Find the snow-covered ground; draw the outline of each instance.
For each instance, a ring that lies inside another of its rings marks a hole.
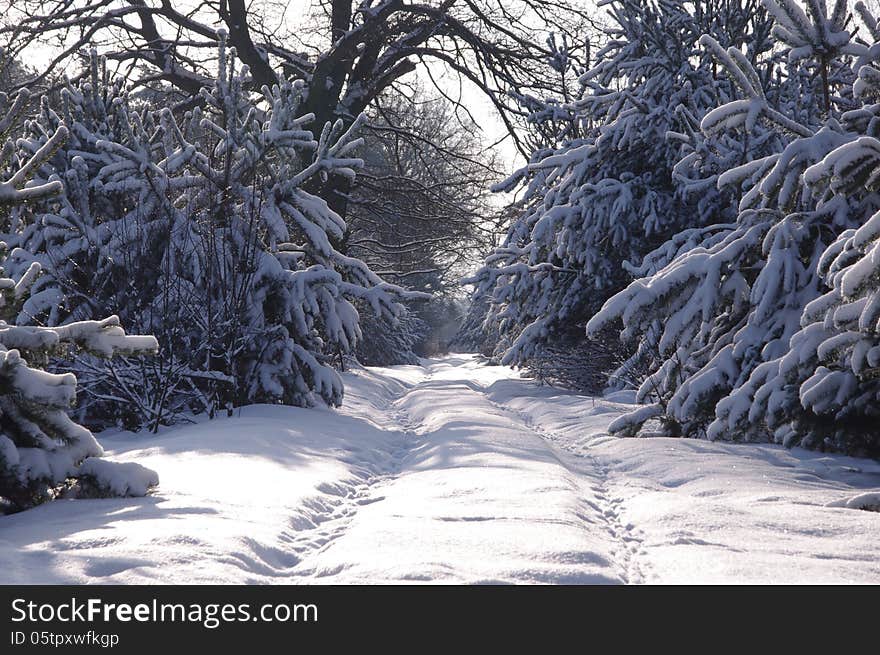
[[[604,436],[605,427],[628,406],[618,400],[589,398],[533,385],[506,368],[482,366],[470,356],[453,356],[416,366],[360,370],[346,375],[346,405],[340,410],[255,406],[237,416],[167,430],[160,434],[102,436],[113,459],[142,463],[160,472],[161,486],[149,498],[58,501],[0,520],[0,583],[387,583],[410,582],[655,583],[880,582],[880,513],[857,508],[880,505],[880,462],[760,445],[736,445],[672,439],[617,439]]]

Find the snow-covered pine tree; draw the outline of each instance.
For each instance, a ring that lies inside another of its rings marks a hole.
[[[154,337],[126,336],[116,316],[99,321],[85,321],[54,328],[17,326],[16,320],[34,282],[40,274],[40,265],[34,261],[17,281],[0,274],[0,444],[0,512],[21,510],[73,487],[93,493],[124,495],[142,495],[159,482],[155,473],[135,463],[113,463],[102,460],[103,450],[92,434],[69,418],[67,410],[76,398],[76,377],[69,373],[58,376],[36,367],[47,362],[48,356],[79,348],[107,358],[120,353],[135,354],[155,351],[158,346]],[[32,156],[23,160],[18,158],[8,133],[27,97],[22,91],[11,103],[5,94],[0,94],[0,136],[5,142],[0,159],[0,210],[7,221],[11,209],[23,203],[40,201],[61,194],[62,182],[34,183],[29,178],[68,138],[68,129],[61,125]],[[6,260],[6,244],[2,244],[2,261]]]
[[[221,45],[220,73],[213,89],[202,93],[208,101],[203,119],[195,112],[188,131],[195,133],[197,125],[217,135],[213,161],[197,153],[193,164],[209,184],[195,188],[189,206],[213,208],[200,220],[212,226],[212,247],[199,254],[210,271],[212,257],[221,268],[235,268],[248,261],[253,275],[243,309],[248,329],[240,334],[249,353],[241,363],[230,360],[225,365],[242,383],[235,402],[280,401],[296,404],[311,404],[316,396],[336,405],[342,398],[342,383],[328,363],[329,359],[352,351],[361,334],[354,302],[358,301],[377,318],[395,321],[403,309],[397,301],[407,295],[401,288],[385,283],[360,260],[343,255],[332,244],[343,239],[347,227],[324,200],[306,190],[310,181],[332,174],[353,178],[362,161],[349,155],[360,143],[356,136],[359,121],[344,131],[341,121],[323,126],[318,142],[305,127],[312,117],[296,118],[302,97],[301,84],[284,82],[262,92],[270,111],[262,121],[243,91],[249,70],[235,71],[235,57],[226,58]],[[223,258],[214,254],[222,239],[237,243],[244,251]],[[206,278],[208,301],[223,303],[223,287]],[[227,344],[221,341],[211,345],[210,358],[227,357]],[[221,321],[236,320],[224,310],[219,317]]]
[[[141,140],[145,140],[142,127],[128,116],[123,80],[108,74],[105,60],[93,50],[84,74],[60,90],[60,106],[53,108],[46,97],[42,98],[39,113],[25,122],[25,135],[16,141],[22,157],[28,157],[41,148],[62,124],[68,129],[69,137],[34,173],[34,183],[63,180],[64,191],[51,201],[33,203],[17,208],[2,237],[13,247],[19,247],[19,257],[11,259],[8,274],[20,275],[36,260],[43,273],[35,283],[19,320],[54,325],[112,313],[125,317],[126,307],[119,297],[123,289],[118,282],[119,267],[114,256],[120,250],[114,242],[120,231],[119,218],[124,214],[128,198],[123,194],[107,192],[96,182],[99,170],[112,161],[99,145],[103,142],[130,143],[139,131]],[[134,273],[129,266],[124,277],[130,281]]]
[[[780,40],[788,63],[773,76],[761,76],[737,48],[725,49],[709,35],[701,40],[739,88],[741,96],[708,113],[700,123],[703,134],[736,129],[748,136],[769,125],[787,144],[780,152],[752,159],[719,175],[718,185],[735,187],[742,194],[737,221],[683,232],[646,259],[653,266],[621,293],[610,299],[587,327],[594,334],[620,318],[624,322],[623,338],[636,340],[651,369],[639,388],[639,400],[649,403],[612,424],[611,431],[633,435],[651,418],[659,419],[665,433],[696,435],[723,436],[742,439],[766,438],[766,427],[759,421],[728,420],[725,397],[743,386],[759,365],[786,354],[791,336],[799,329],[802,308],[819,294],[818,262],[825,246],[850,224],[853,217],[876,205],[877,197],[863,192],[847,198],[826,193],[804,182],[803,172],[855,136],[840,120],[841,109],[851,109],[852,58],[864,55],[867,48],[853,41],[846,29],[846,2],[840,0],[829,14],[823,2],[807,2],[807,13],[793,0],[764,0],[776,23],[772,33]]]
[[[173,341],[167,338],[166,325],[179,325],[178,305],[169,301],[168,290],[160,285],[166,278],[156,274],[156,261],[162,259],[170,233],[182,236],[183,214],[174,204],[176,190],[168,187],[172,177],[178,196],[187,179],[178,173],[185,158],[166,159],[162,145],[150,142],[158,129],[149,110],[135,111],[122,79],[109,74],[105,59],[92,51],[85,71],[61,89],[56,107],[44,96],[38,114],[25,123],[25,135],[17,140],[18,151],[24,158],[41,148],[59,126],[65,126],[71,136],[34,173],[35,183],[63,180],[65,188],[58,198],[17,208],[3,231],[3,239],[17,247],[9,260],[9,273],[20,276],[35,261],[43,271],[18,317],[19,323],[55,326],[112,314],[120,316],[123,323],[136,331],[158,335],[163,345],[160,356],[109,361],[80,352],[70,361],[50,362],[50,369],[73,370],[79,379],[80,397],[76,412],[79,419],[97,427],[119,423],[134,430],[166,410],[192,410],[193,383],[186,375],[187,361],[179,359]],[[119,184],[103,185],[102,174],[109,175],[117,159],[116,148],[136,154],[147,169]]]
[[[597,53],[597,64],[581,77],[586,94],[567,108],[582,117],[578,136],[549,154],[541,152],[527,167],[513,175],[501,188],[508,191],[521,182],[526,186],[521,216],[513,222],[502,245],[486,259],[485,266],[470,279],[479,295],[489,296],[490,308],[486,322],[496,324],[501,334],[502,362],[519,366],[540,355],[544,345],[571,332],[572,326],[583,326],[607,298],[624,287],[631,278],[625,262],[640,263],[644,255],[683,228],[717,221],[729,192],[704,181],[711,171],[698,180],[687,181],[674,169],[683,152],[714,152],[714,144],[696,135],[695,120],[721,101],[731,98],[732,85],[716,77],[711,59],[697,44],[700,35],[707,32],[731,47],[748,46],[749,61],[755,61],[769,48],[767,20],[754,1],[701,2],[613,0],[607,3],[612,24],[607,30],[607,45]],[[737,156],[733,142],[728,149]]]
[[[131,189],[157,197],[153,211],[168,216],[164,234],[151,258],[157,262],[158,294],[132,323],[155,326],[161,342],[185,361],[178,374],[195,381],[202,408],[211,412],[253,402],[279,402],[309,406],[319,399],[334,405],[342,400],[343,386],[332,364],[353,349],[361,334],[355,301],[380,320],[397,321],[403,298],[419,296],[384,282],[360,260],[343,255],[333,246],[344,238],[346,223],[309,189],[330,174],[352,177],[361,162],[350,154],[360,143],[355,137],[359,121],[346,131],[340,123],[324,125],[317,141],[306,127],[312,116],[297,117],[303,93],[302,83],[282,81],[254,96],[249,93],[249,70],[228,53],[221,33],[218,75],[212,87],[201,90],[201,106],[181,117],[161,109],[156,147],[137,152],[119,143],[101,143],[114,160],[98,173],[103,190],[113,192]],[[145,221],[143,200],[131,204],[126,223],[137,226]]]
[[[860,2],[856,4],[871,46],[856,63],[857,78],[853,90],[862,107],[842,114],[842,125],[848,139],[804,172],[804,181],[828,204],[834,203],[847,208],[850,228],[843,231],[819,258],[816,272],[821,279],[823,294],[807,304],[800,318],[801,329],[793,335],[786,354],[759,365],[744,385],[718,404],[716,420],[708,427],[710,436],[721,436],[735,432],[750,424],[766,427],[783,444],[844,451],[875,457],[880,451],[880,431],[877,427],[880,416],[880,258],[880,134],[880,53],[880,34],[876,20]]]
[[[362,337],[357,344],[355,355],[358,362],[366,366],[384,366],[419,363],[419,356],[415,351],[430,331],[429,326],[414,312],[407,308],[396,317],[371,320],[361,327]],[[370,308],[357,304],[358,312],[372,312]]]
[[[497,330],[497,324],[486,320],[491,308],[487,294],[473,294],[468,300],[468,304],[460,326],[450,345],[451,350],[458,352],[473,352],[491,358],[497,350],[501,338]]]
[[[5,229],[9,241],[34,249],[33,257],[17,249],[14,264],[22,272],[35,260],[48,271],[20,320],[58,324],[106,312],[118,314],[129,328],[156,335],[162,347],[157,357],[108,361],[82,356],[75,361],[85,399],[80,412],[98,425],[119,421],[131,428],[168,422],[181,411],[215,411],[251,402],[339,403],[344,389],[334,367],[361,337],[357,306],[390,326],[404,314],[400,299],[420,296],[384,282],[360,260],[341,254],[334,244],[343,243],[347,225],[313,192],[329,174],[352,177],[361,160],[352,157],[359,123],[344,131],[341,124],[323,126],[319,139],[307,128],[312,116],[297,117],[304,87],[301,83],[284,81],[253,94],[247,67],[236,69],[221,33],[218,78],[199,95],[196,109],[183,114],[148,106],[125,93],[123,81],[108,76],[104,60],[92,53],[90,68],[63,92],[63,106],[55,112],[46,101],[18,146],[22,154],[38,150],[57,126],[68,126],[72,139],[37,170],[36,181],[64,180],[66,188],[58,203],[33,203]]]

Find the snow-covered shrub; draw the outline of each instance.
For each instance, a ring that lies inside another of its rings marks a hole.
[[[734,192],[716,188],[712,175],[744,156],[744,147],[733,139],[700,135],[695,122],[718,102],[732,98],[732,85],[715,74],[712,60],[697,41],[705,31],[733,47],[747,44],[749,61],[756,61],[769,47],[766,16],[750,2],[706,2],[613,0],[607,3],[612,24],[606,31],[607,43],[597,54],[597,64],[581,77],[585,95],[567,106],[567,111],[583,117],[576,136],[549,153],[540,150],[529,164],[500,187],[508,191],[521,182],[526,187],[521,215],[513,221],[502,245],[487,258],[484,266],[469,280],[491,305],[485,322],[496,325],[502,336],[498,347],[504,363],[519,365],[538,355],[542,348],[588,320],[608,297],[625,287],[643,256],[685,227],[734,218],[729,204]],[[691,169],[677,166],[684,154]]]
[[[20,313],[41,270],[40,263],[32,262],[16,281],[0,271],[0,511],[17,511],[51,497],[70,486],[87,487],[89,492],[122,495],[142,495],[159,481],[155,473],[135,463],[119,464],[100,460],[103,450],[92,434],[68,416],[67,411],[76,399],[76,378],[72,373],[54,374],[40,369],[51,355],[61,355],[73,349],[89,352],[101,357],[156,352],[157,344],[153,337],[125,335],[116,316],[97,321],[72,322],[60,327],[34,327],[17,325]],[[11,104],[5,94],[0,95],[0,138],[6,140],[0,158],[0,214],[6,223],[20,204],[43,201],[60,194],[63,189],[61,181],[34,183],[30,178],[68,138],[68,129],[61,125],[50,135],[44,144],[26,160],[17,157],[7,133],[27,95],[21,92]],[[7,262],[7,248],[4,242],[0,247],[2,264]]]
[[[707,114],[700,124],[704,133],[738,129],[745,137],[769,126],[787,143],[780,152],[752,159],[719,175],[718,184],[733,186],[743,194],[736,221],[683,232],[646,259],[657,263],[622,292],[609,300],[587,327],[593,333],[621,319],[624,325],[623,337],[639,341],[641,351],[652,356],[651,373],[643,380],[637,397],[649,405],[615,422],[610,429],[623,434],[636,433],[647,419],[659,419],[669,432],[738,439],[766,439],[771,428],[782,442],[816,445],[829,436],[840,447],[847,412],[832,409],[858,387],[845,355],[835,349],[843,343],[826,341],[835,325],[825,312],[850,293],[834,271],[848,266],[855,251],[851,228],[880,208],[880,198],[869,185],[841,181],[841,171],[864,171],[872,150],[862,135],[873,119],[873,108],[853,110],[854,62],[862,80],[871,77],[864,65],[870,49],[850,37],[845,2],[838,2],[830,13],[821,2],[809,2],[806,12],[790,0],[764,0],[777,22],[772,33],[782,42],[788,62],[779,77],[761,77],[736,48],[725,49],[708,35],[701,40],[736,83],[742,96]],[[837,373],[827,376],[815,366],[828,357],[837,363]],[[812,415],[818,431],[803,431],[805,409]],[[837,288],[838,300],[822,294],[823,281]],[[804,107],[802,99],[813,97],[815,108]],[[857,320],[854,306],[848,305],[850,320]],[[861,397],[852,406],[870,406]],[[839,418],[838,428],[828,427]]]

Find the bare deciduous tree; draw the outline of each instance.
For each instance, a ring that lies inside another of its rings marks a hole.
[[[305,79],[309,90],[301,112],[314,114],[317,125],[342,119],[346,124],[382,97],[383,93],[420,66],[443,94],[458,103],[446,84],[436,79],[434,62],[454,73],[458,84],[472,83],[488,95],[524,155],[527,150],[513,128],[524,112],[511,94],[529,93],[536,96],[558,95],[557,78],[546,73],[555,52],[542,38],[549,32],[571,33],[573,43],[589,20],[590,7],[572,0],[471,0],[320,0],[312,5],[313,24],[306,30],[290,30],[286,4],[237,0],[207,0],[186,5],[165,0],[18,0],[3,2],[5,23],[0,30],[13,57],[37,41],[54,44],[56,53],[34,78],[20,82],[24,85],[39,82],[81,49],[94,44],[141,84],[165,83],[192,102],[209,74],[202,62],[210,59],[220,29],[225,31],[240,60],[249,66],[255,85],[274,84],[278,77]],[[346,214],[350,183],[334,175],[322,194],[341,216]]]
[[[471,124],[459,129],[450,104],[418,90],[412,98],[389,98],[370,112],[363,150],[365,168],[360,172],[350,198],[346,251],[362,259],[389,281],[422,291],[444,294],[457,291],[459,279],[491,245],[497,231],[498,210],[491,203],[489,186],[502,175],[496,154],[471,137]]]

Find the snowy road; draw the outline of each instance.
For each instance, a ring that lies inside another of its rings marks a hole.
[[[310,553],[293,573],[327,578],[334,582],[365,582],[379,580],[459,580],[473,582],[531,581],[579,583],[642,581],[633,553],[637,550],[638,538],[622,526],[605,488],[605,471],[593,460],[571,456],[557,449],[511,410],[489,398],[486,388],[502,369],[460,368],[465,361],[452,359],[430,365],[427,370],[399,369],[392,372],[406,387],[385,411],[385,424],[403,435],[402,443],[392,454],[385,472],[353,499],[343,517],[314,531],[334,543]]]
[[[510,582],[569,583],[714,582],[880,582],[876,545],[880,530],[880,513],[826,506],[880,488],[880,463],[762,445],[735,445],[671,439],[623,440],[606,437],[603,430],[627,405],[537,387],[505,368],[481,366],[472,358],[460,355],[413,366],[363,370],[347,375],[346,405],[341,411],[254,406],[237,417],[170,429],[159,435],[102,438],[117,459],[139,461],[160,472],[161,488],[150,498],[58,502],[0,520],[0,582],[178,582],[279,583]]]

